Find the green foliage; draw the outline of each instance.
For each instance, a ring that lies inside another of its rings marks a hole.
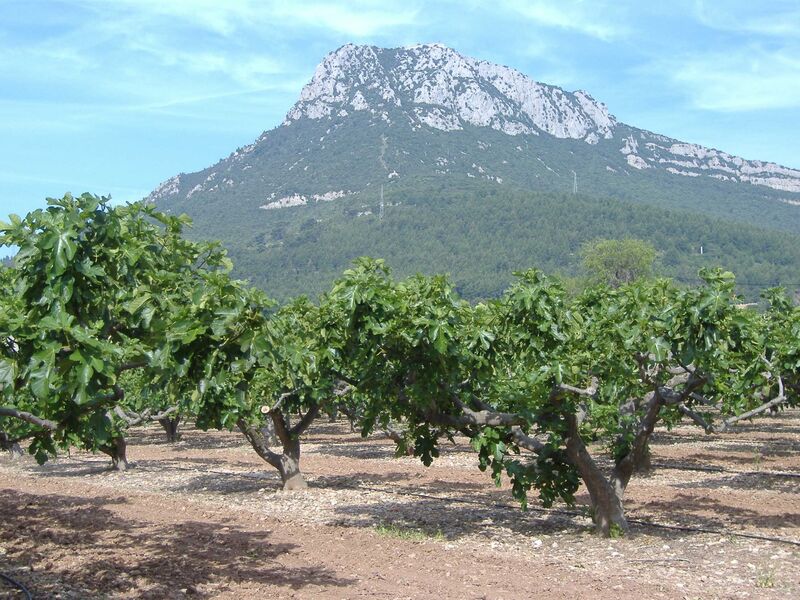
[[[428,465],[438,456],[438,438],[458,432],[469,436],[482,470],[489,470],[497,484],[504,475],[510,479],[513,495],[525,505],[529,489],[537,489],[545,506],[559,499],[572,503],[581,475],[568,445],[603,440],[616,463],[623,464],[644,442],[655,421],[674,422],[679,408],[700,411],[710,430],[716,421],[755,408],[779,393],[778,368],[766,373],[765,362],[781,361],[781,378],[790,402],[796,402],[797,341],[784,336],[796,328],[798,311],[775,299],[775,309],[763,314],[740,308],[732,274],[719,270],[702,271],[702,286],[686,288],[665,280],[641,280],[615,287],[595,287],[570,300],[560,286],[536,270],[519,273],[517,282],[498,300],[472,306],[460,300],[446,278],[417,276],[396,282],[381,261],[361,260],[336,283],[324,302],[336,317],[325,326],[332,332],[340,322],[337,349],[342,373],[361,393],[369,423],[404,418],[417,455]],[[522,454],[520,434],[539,440],[535,454]],[[590,381],[596,381],[596,391],[586,398],[568,391],[585,388]]]
[[[775,574],[774,570],[770,569],[762,570],[757,574],[756,582],[755,583],[756,587],[764,589],[771,589],[775,587]]]
[[[656,256],[656,249],[650,244],[642,240],[632,239],[613,240],[597,239],[583,245],[581,249],[582,264],[589,276],[590,281],[615,287],[651,276]]]
[[[610,527],[609,536],[614,539],[620,538],[625,535],[625,531],[616,523],[612,523]]]
[[[109,441],[115,426],[107,411],[125,401],[122,374],[132,369],[147,369],[152,373],[174,373],[178,354],[192,341],[192,326],[182,329],[178,319],[184,290],[193,289],[219,269],[227,269],[231,263],[215,245],[190,243],[181,236],[188,219],[164,215],[141,203],[111,207],[107,199],[85,194],[77,199],[68,194],[61,199],[48,199],[48,209],[34,211],[23,219],[11,214],[10,223],[0,224],[0,245],[20,247],[12,269],[3,268],[0,319],[2,403],[8,408],[28,412],[56,425],[42,429],[31,423],[3,419],[2,427],[17,435],[35,437],[29,449],[40,460],[59,446],[74,444],[97,448]]]
[[[181,236],[187,219],[168,216],[142,204],[111,208],[103,198],[65,196],[39,211],[0,227],[0,243],[21,248],[13,267],[0,266],[0,427],[15,437],[31,437],[30,452],[39,460],[70,444],[98,448],[110,442],[123,425],[114,417],[115,406],[138,410],[176,405],[204,428],[231,428],[242,422],[259,425],[265,414],[283,419],[294,442],[303,430],[289,427],[289,416],[307,425],[320,410],[345,402],[361,417],[363,433],[401,421],[407,430],[402,442],[428,466],[439,456],[439,440],[465,434],[476,451],[479,469],[490,471],[497,484],[507,476],[513,496],[525,506],[532,489],[546,507],[557,501],[572,503],[581,478],[587,482],[588,443],[602,441],[620,473],[642,451],[656,422],[674,423],[685,414],[711,432],[768,407],[797,404],[800,393],[800,312],[779,288],[764,292],[770,306],[761,312],[743,308],[732,273],[721,269],[701,269],[700,285],[689,287],[664,279],[643,278],[615,286],[596,285],[571,298],[558,281],[535,269],[523,271],[498,299],[472,304],[462,299],[449,277],[417,275],[396,279],[383,261],[360,257],[315,304],[302,296],[278,308],[262,292],[229,276],[230,262],[216,246],[191,243]],[[8,418],[21,410],[53,423]]]
[[[442,541],[446,539],[444,534],[440,529],[430,532],[419,529],[414,529],[402,527],[394,524],[381,523],[375,526],[375,532],[382,536],[411,541],[427,541],[431,540]]]
[[[675,277],[686,283],[699,283],[696,273],[702,267],[721,267],[736,272],[741,279],[740,291],[757,300],[759,287],[800,282],[800,239],[796,233],[780,232],[693,212],[640,204],[630,200],[610,200],[537,191],[527,192],[508,186],[445,178],[386,185],[385,216],[379,221],[378,194],[370,190],[334,202],[276,210],[244,209],[237,196],[215,205],[192,201],[172,208],[175,213],[185,209],[196,222],[192,235],[204,239],[221,239],[236,263],[235,272],[283,302],[299,294],[315,296],[325,292],[354,259],[362,255],[384,257],[398,275],[449,273],[459,295],[470,300],[499,297],[513,281],[512,272],[535,266],[548,273],[573,278],[583,274],[579,257],[582,245],[599,237],[607,239],[645,238],[660,251],[656,275]],[[373,215],[356,216],[369,209]]]
[[[354,258],[366,255],[386,258],[398,275],[449,273],[459,294],[471,300],[499,297],[512,282],[511,272],[532,266],[570,278],[581,274],[580,247],[594,239],[646,239],[660,251],[658,274],[697,283],[696,273],[703,265],[736,271],[749,298],[757,297],[759,287],[800,283],[800,211],[785,201],[797,195],[760,186],[701,177],[683,177],[658,169],[632,169],[619,149],[627,135],[639,140],[643,132],[620,124],[614,138],[594,144],[548,136],[511,136],[485,127],[445,132],[426,127],[412,130],[403,114],[390,114],[391,124],[351,110],[347,117],[316,120],[304,119],[265,133],[252,148],[245,149],[200,172],[180,175],[173,193],[157,200],[161,209],[192,216],[197,238],[222,240],[236,262],[236,276],[249,279],[281,302],[303,293],[313,297],[323,293]],[[337,200],[275,210],[259,209],[271,200],[297,193],[310,197],[329,191],[353,192]],[[572,169],[578,174],[580,194],[572,194]],[[381,188],[385,199],[384,219],[379,219]]]

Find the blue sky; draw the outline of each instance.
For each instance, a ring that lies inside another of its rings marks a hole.
[[[586,89],[623,122],[743,156],[800,168],[800,1],[676,0],[664,3],[619,0],[555,1],[457,1],[379,0],[299,2],[260,0],[0,0],[0,220],[12,211],[21,214],[45,204],[45,197],[86,191],[112,195],[117,201],[138,200],[171,175],[202,169],[279,124],[324,55],[348,41],[390,47],[423,42],[442,42],[465,54],[512,66],[536,79],[571,90]]]

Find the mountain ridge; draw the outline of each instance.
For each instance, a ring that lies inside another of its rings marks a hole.
[[[583,139],[592,145],[602,137],[610,139],[619,123],[603,104],[583,90],[568,92],[559,87],[537,82],[515,69],[464,56],[441,44],[423,44],[395,49],[386,49],[348,44],[327,55],[317,68],[311,81],[303,88],[299,101],[289,110],[283,126],[301,118],[317,119],[328,116],[348,105],[355,110],[374,110],[363,96],[362,85],[369,81],[371,89],[375,84],[374,73],[364,76],[364,62],[380,63],[377,53],[395,53],[395,67],[379,82],[380,99],[402,107],[400,97],[413,90],[413,110],[419,121],[433,128],[449,131],[462,128],[458,120],[477,126],[488,126],[511,135],[548,133],[558,138]],[[709,175],[726,181],[736,175],[743,181],[787,191],[800,192],[800,171],[771,162],[744,159],[719,150],[685,142],[638,128],[649,151],[640,150],[639,140],[632,136],[625,138],[620,150],[631,167],[640,169],[653,167],[655,163],[667,163],[675,174],[687,176],[704,170],[715,171]],[[454,80],[466,81],[464,92],[458,92]],[[487,85],[499,93],[499,97],[486,90]],[[387,112],[381,112],[381,118],[389,119]],[[361,85],[354,85],[355,76]]]
[[[492,128],[512,136],[548,134],[558,139],[581,139],[595,145],[602,139],[617,139],[624,163],[609,161],[608,170],[614,174],[625,168],[640,170],[659,168],[671,174],[686,177],[706,176],[723,181],[748,183],[800,195],[800,171],[771,162],[744,159],[719,150],[687,142],[620,123],[603,104],[583,90],[568,92],[559,87],[538,82],[512,68],[464,56],[441,44],[422,44],[392,49],[346,44],[324,58],[279,127],[286,127],[305,119],[314,121],[342,119],[364,110],[391,126],[397,120],[416,130],[426,127],[446,132],[461,130],[467,125]],[[190,197],[198,192],[211,190],[215,185],[196,184],[188,190],[182,190],[180,174],[160,184],[148,198],[156,200],[180,193]],[[226,160],[240,160],[268,138],[268,130],[252,143],[231,154]],[[345,190],[317,190],[316,195],[322,196]],[[277,205],[294,206],[291,200]],[[296,192],[284,197],[290,200]]]
[[[239,275],[255,277],[268,291],[279,288],[288,295],[308,290],[286,282],[282,272],[304,273],[303,282],[328,280],[358,254],[400,253],[383,245],[368,228],[389,226],[394,218],[404,224],[392,239],[401,244],[424,231],[443,242],[430,252],[461,247],[445,222],[438,230],[421,221],[439,213],[480,237],[475,242],[490,247],[494,242],[479,236],[496,235],[507,219],[503,211],[536,221],[536,202],[550,205],[563,194],[625,203],[611,217],[624,221],[604,231],[640,236],[662,218],[676,219],[669,268],[685,277],[696,260],[689,254],[703,242],[702,229],[681,227],[686,220],[700,214],[721,248],[734,249],[726,239],[746,234],[753,261],[740,252],[728,268],[745,265],[751,282],[762,265],[769,265],[770,283],[799,280],[792,266],[796,252],[785,250],[800,240],[800,171],[761,161],[749,161],[718,151],[639,129],[618,121],[605,106],[583,91],[571,92],[537,82],[514,69],[466,57],[440,44],[388,49],[350,44],[326,55],[281,124],[202,171],[180,174],[161,184],[148,198],[165,211],[186,212],[195,219],[197,237],[222,239],[243,266]],[[560,260],[547,255],[543,246],[531,246],[528,264],[517,264],[524,255],[522,240],[506,239],[507,248],[497,248],[511,270],[543,261],[575,273],[574,258],[581,242],[596,236],[585,200],[573,203],[584,217]],[[480,276],[471,265],[442,259],[425,262],[425,268],[451,269],[456,278],[467,272]],[[487,222],[486,227],[466,225],[471,213]],[[469,284],[478,296],[496,288]],[[532,205],[520,211],[515,208],[527,193]],[[626,219],[623,215],[641,205],[642,215]],[[434,202],[447,202],[447,213],[435,212]],[[319,230],[319,222],[339,233],[332,237]],[[456,217],[459,197],[466,199],[461,205],[466,214]],[[493,262],[489,254],[480,252],[476,260]],[[766,241],[758,248],[759,229]],[[411,262],[400,269],[414,272]],[[560,215],[559,227],[570,223]],[[494,204],[482,207],[480,198]],[[660,210],[643,210],[647,204]],[[774,237],[772,231],[790,235]]]

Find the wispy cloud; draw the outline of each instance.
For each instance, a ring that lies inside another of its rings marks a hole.
[[[285,23],[320,29],[326,29],[358,39],[377,34],[393,28],[417,24],[420,11],[411,2],[346,2],[300,3],[293,4],[277,2],[273,4],[273,15]]]
[[[242,30],[250,30],[257,27],[297,27],[321,29],[357,37],[378,34],[387,29],[415,24],[420,12],[417,1],[379,0],[334,0],[323,2],[288,2],[283,0],[147,0],[114,0],[114,10],[125,13],[129,17],[160,20],[166,17],[224,36],[238,35]],[[107,10],[110,4],[105,0],[80,0],[81,4],[97,11]]]
[[[268,89],[267,83],[276,76],[291,76],[290,69],[287,63],[267,54],[243,51],[236,49],[206,49],[201,47],[192,49],[177,47],[160,36],[150,35],[135,36],[128,41],[128,48],[131,52],[143,54],[156,65],[172,72],[178,71],[193,75],[215,76],[249,89]]]
[[[743,48],[704,54],[689,54],[662,61],[655,67],[660,71],[668,74],[669,79],[688,97],[693,108],[705,110],[728,112],[788,108],[800,108],[800,47],[795,48],[767,49],[754,44]]]
[[[163,21],[166,17],[182,24],[189,23],[196,27],[225,36],[234,34],[244,24],[252,23],[262,20],[266,3],[255,0],[227,0],[223,2],[216,0],[115,0],[112,4],[105,0],[76,0],[72,3],[95,13],[99,18],[106,17],[112,14],[129,22],[135,19]]]
[[[623,17],[626,9],[623,3],[616,2],[608,4],[597,1],[587,2],[583,0],[563,0],[558,2],[548,1],[504,0],[499,3],[500,7],[514,12],[525,18],[542,26],[575,32],[605,41],[609,41],[627,36],[629,29]]]
[[[729,0],[725,2],[702,0],[695,0],[694,13],[698,21],[706,27],[722,31],[754,34],[778,38],[800,38],[800,6],[796,0],[772,0],[768,3],[754,2],[750,0]]]

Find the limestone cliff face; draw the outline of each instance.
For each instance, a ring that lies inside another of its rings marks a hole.
[[[589,143],[596,143],[600,137],[611,138],[616,122],[605,106],[583,91],[569,93],[556,87],[540,83],[511,68],[463,56],[453,49],[437,44],[392,49],[347,45],[328,55],[317,68],[310,83],[305,86],[298,101],[286,116],[286,123],[304,118],[317,119],[346,115],[354,111],[368,111],[386,121],[391,120],[398,108],[411,127],[424,125],[445,131],[461,130],[466,125],[489,127],[511,135],[548,133],[558,138],[583,139]]]
[[[590,144],[613,138],[618,124],[605,105],[583,91],[567,92],[557,87],[537,82],[515,69],[464,56],[438,43],[392,49],[347,45],[328,55],[317,68],[310,83],[305,86],[298,101],[287,114],[285,124],[302,118],[317,119],[346,116],[353,111],[367,111],[386,122],[392,122],[394,109],[399,109],[412,127],[424,125],[444,131],[462,130],[467,125],[492,128],[510,135],[547,133],[557,138],[581,139]],[[719,151],[641,131],[638,136],[621,139],[620,150],[629,166],[636,169],[661,168],[673,174],[688,177],[705,176],[766,186],[785,191],[800,192],[800,171],[761,161],[750,161]]]
[[[683,142],[618,122],[605,105],[583,91],[570,92],[539,82],[514,69],[465,56],[439,43],[388,49],[348,44],[325,56],[280,125],[209,168],[193,174],[181,174],[163,183],[149,197],[155,201],[198,201],[236,197],[255,207],[270,210],[336,200],[357,194],[371,186],[428,176],[461,176],[536,189],[570,189],[573,176],[580,178],[588,190],[624,191],[635,180],[661,174],[673,182],[723,182],[743,185],[756,196],[771,188],[782,193],[775,199],[792,206],[800,206],[800,170],[755,160],[748,160],[717,150]]]

